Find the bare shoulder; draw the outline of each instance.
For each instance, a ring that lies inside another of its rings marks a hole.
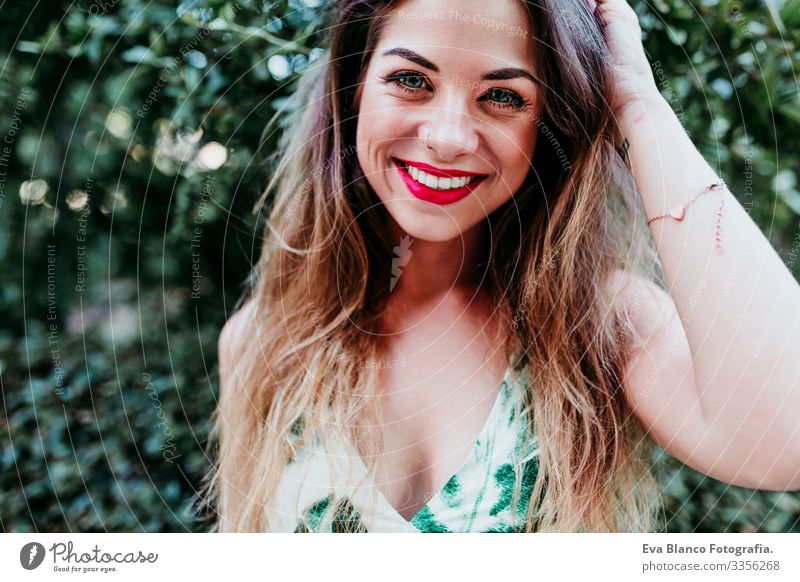
[[[243,345],[243,333],[247,323],[254,315],[255,309],[255,301],[249,299],[227,320],[219,334],[218,343],[218,354],[220,381],[227,380],[234,373],[238,356],[241,352]]]

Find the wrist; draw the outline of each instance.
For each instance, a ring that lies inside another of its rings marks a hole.
[[[670,105],[658,91],[654,91],[640,96],[621,107],[615,115],[619,127],[624,137],[634,125],[653,116],[668,112],[669,113],[674,113]]]

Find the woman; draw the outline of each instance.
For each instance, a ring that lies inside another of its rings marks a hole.
[[[250,295],[220,334],[219,466],[213,480],[221,531],[652,531],[656,526],[659,495],[650,472],[650,440],[693,468],[738,486],[779,490],[800,487],[800,436],[795,420],[800,394],[788,347],[800,344],[795,322],[775,319],[768,297],[779,289],[781,313],[800,313],[800,289],[760,232],[693,145],[658,90],[643,50],[636,15],[624,1],[551,0],[480,2],[342,0],[334,3],[327,57],[305,75],[298,94],[305,101],[292,116],[273,179],[265,240]],[[647,224],[656,244],[648,245]]]

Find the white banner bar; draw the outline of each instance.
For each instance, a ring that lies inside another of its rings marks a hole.
[[[277,580],[371,581],[450,580],[486,581],[525,580],[686,580],[800,581],[800,537],[796,534],[697,534],[562,534],[492,535],[458,534],[435,535],[365,534],[0,534],[0,570],[3,580],[75,580],[87,578],[118,581],[167,580],[223,582],[242,579]]]

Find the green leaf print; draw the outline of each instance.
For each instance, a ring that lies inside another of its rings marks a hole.
[[[368,533],[362,521],[360,513],[356,511],[351,501],[346,496],[336,506],[334,510],[330,533]],[[327,514],[333,501],[333,494],[314,503],[306,509],[301,520],[293,533],[305,533],[320,532],[323,519]]]
[[[462,501],[456,498],[462,487],[457,475],[453,475],[442,489],[441,496],[448,507],[455,508],[461,505]]]
[[[494,504],[490,510],[490,515],[495,516],[505,509],[509,507],[512,499],[515,482],[515,475],[513,466],[507,463],[502,465],[495,471],[494,475],[495,483],[501,490],[498,501]]]
[[[316,502],[307,508],[304,513],[301,521],[296,528],[294,533],[308,533],[318,531],[320,523],[326,512],[332,500],[332,495],[329,496]]]
[[[447,527],[436,519],[430,508],[426,505],[414,516],[411,523],[419,530],[426,533],[450,533]]]
[[[367,530],[362,521],[360,513],[356,511],[352,503],[348,498],[344,498],[338,505],[332,526],[332,533],[367,533]]]

